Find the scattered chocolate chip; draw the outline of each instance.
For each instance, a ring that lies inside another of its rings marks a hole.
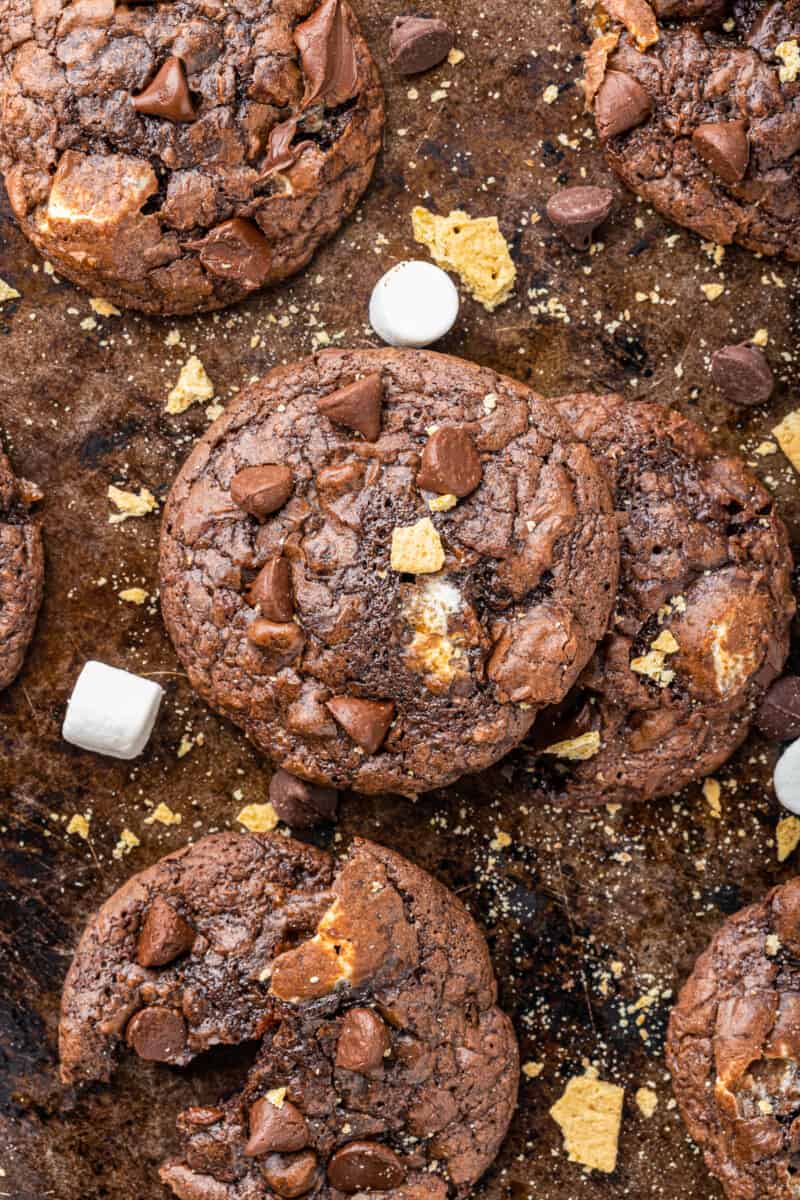
[[[190,95],[183,62],[175,56],[168,58],[148,85],[140,94],[131,97],[132,106],[141,114],[159,117],[178,123],[195,121],[196,116]]]
[[[749,145],[746,122],[739,120],[704,124],[695,129],[692,136],[692,142],[696,151],[720,179],[729,184],[740,182],[746,174],[749,158]]]
[[[137,961],[141,966],[150,968],[164,966],[191,949],[197,934],[163,897],[157,896],[147,909],[137,943]]]
[[[343,1020],[337,1044],[336,1055],[336,1066],[362,1074],[369,1074],[383,1065],[386,1051],[390,1050],[391,1038],[387,1026],[373,1010],[366,1008],[352,1008],[346,1014]]]
[[[333,716],[351,738],[369,754],[374,754],[382,743],[394,716],[395,707],[392,702],[373,701],[345,696],[337,696],[327,701],[326,705]]]
[[[756,725],[764,736],[779,741],[789,741],[800,737],[800,676],[784,676],[773,684],[761,702],[756,714]]]
[[[154,1006],[143,1009],[136,1013],[127,1025],[126,1040],[134,1051],[145,1060],[164,1063],[177,1063],[182,1061],[186,1051],[187,1030],[183,1017],[177,1012],[161,1007]]]
[[[652,110],[652,100],[643,87],[632,77],[622,72],[612,70],[607,72],[595,98],[595,111],[598,133],[603,141],[636,127],[648,118]]]
[[[256,618],[247,628],[248,639],[254,644],[264,649],[272,651],[276,656],[286,661],[291,661],[299,655],[303,648],[305,640],[302,630],[295,622],[278,623],[262,618]]]
[[[282,555],[269,559],[251,585],[250,596],[253,603],[259,607],[262,616],[273,622],[289,622],[294,614],[294,607],[292,595],[290,566],[288,560]]]
[[[730,401],[743,406],[755,406],[766,402],[771,396],[774,386],[774,377],[766,357],[760,348],[749,343],[724,347],[713,354],[711,362],[712,379]]]
[[[614,202],[614,194],[610,189],[592,186],[564,188],[549,199],[547,206],[547,214],[551,222],[561,233],[571,246],[579,250],[589,250],[593,233],[607,218]]]
[[[211,273],[223,279],[229,279],[238,285],[250,289],[260,288],[268,276],[272,266],[272,253],[269,242],[256,224],[251,221],[237,217],[216,226],[202,240],[186,243],[188,249],[198,249],[201,263]]]
[[[368,442],[375,442],[380,435],[383,388],[380,373],[374,373],[352,383],[317,401],[317,410],[334,423],[359,431]]]
[[[279,818],[291,826],[301,828],[310,827],[320,822],[332,819],[335,815],[338,801],[338,793],[335,789],[316,786],[298,778],[283,769],[278,769],[272,777],[269,787],[269,798]]]
[[[307,1150],[293,1155],[271,1154],[260,1165],[261,1172],[269,1187],[280,1196],[290,1200],[307,1192],[315,1183],[317,1176],[317,1157],[313,1151]]]
[[[404,1181],[406,1173],[402,1162],[390,1148],[379,1143],[366,1141],[353,1141],[336,1151],[329,1161],[327,1169],[328,1180],[335,1189],[349,1193],[365,1190],[388,1190],[398,1186]]]
[[[300,53],[302,69],[307,81],[303,102],[304,109],[313,103],[324,103],[327,108],[337,107],[358,94],[361,89],[355,45],[346,14],[339,0],[325,0],[313,14],[294,30],[294,40]]]
[[[388,61],[404,75],[413,75],[427,70],[441,63],[447,56],[455,41],[454,34],[443,20],[409,15],[396,17],[391,25]]]
[[[288,467],[269,464],[244,468],[235,475],[231,483],[231,497],[236,504],[251,515],[262,518],[278,510],[286,503],[293,489],[293,476]]]
[[[421,457],[421,466],[416,478],[417,486],[427,491],[464,497],[478,487],[482,477],[482,465],[472,437],[467,430],[458,426],[451,425],[438,427],[428,438]]]
[[[280,1105],[274,1104],[267,1096],[255,1101],[249,1111],[249,1139],[244,1150],[245,1155],[252,1157],[269,1152],[287,1152],[300,1150],[308,1145],[309,1133],[305,1118],[296,1106],[285,1099]]]

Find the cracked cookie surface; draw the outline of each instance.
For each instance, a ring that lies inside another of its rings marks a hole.
[[[347,0],[249,0],[228,4],[213,0],[120,4],[110,0],[9,0],[0,17],[0,161],[12,207],[26,235],[63,275],[115,303],[156,313],[186,313],[225,306],[297,272],[352,211],[372,174],[383,125],[383,98],[377,71]]]
[[[8,686],[18,674],[33,634],[43,592],[44,574],[44,557],[39,524],[30,516],[30,505],[42,498],[37,488],[26,481],[16,478],[4,453],[0,448],[0,690]]]
[[[760,697],[780,672],[788,652],[789,627],[795,607],[791,585],[792,560],[786,532],[769,494],[738,458],[715,454],[705,433],[691,421],[658,405],[625,400],[620,397],[574,396],[556,402],[560,414],[606,466],[620,519],[620,586],[610,630],[564,705],[542,714],[524,748],[536,755],[532,783],[547,801],[579,806],[631,801],[669,794],[717,769],[744,740]]]
[[[619,550],[611,497],[596,462],[549,405],[517,382],[462,361],[425,351],[330,351],[270,374],[245,394],[204,436],[177,477],[165,509],[161,556],[161,596],[165,622],[194,687],[287,771],[317,783],[369,792],[419,793],[495,762],[523,737],[540,708],[565,696],[605,629],[616,586]]]

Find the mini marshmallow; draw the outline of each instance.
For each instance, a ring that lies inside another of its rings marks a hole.
[[[384,274],[373,289],[369,307],[369,319],[374,330],[382,340],[392,346],[413,347],[424,347],[444,336],[452,327],[458,315],[459,305],[458,291],[447,273],[433,264],[423,261],[414,260],[401,262]]]
[[[88,661],[82,670],[71,695],[62,729],[62,736],[69,743],[89,751],[129,761],[141,754],[152,732],[164,693],[163,689],[155,682],[96,661]]]
[[[793,814],[800,815],[800,739],[793,742],[783,753],[776,764],[773,780],[776,794],[781,805]]]

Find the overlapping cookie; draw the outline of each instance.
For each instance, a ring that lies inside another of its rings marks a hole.
[[[8,460],[0,448],[0,690],[8,686],[18,673],[33,633],[42,597],[44,577],[44,557],[39,525],[31,516],[30,507],[42,497],[36,485],[15,477]]]
[[[485,942],[463,905],[435,880],[394,853],[366,842],[357,841],[338,871],[328,855],[282,837],[219,834],[170,856],[130,880],[93,918],[81,940],[63,991],[61,1037],[62,1076],[67,1083],[109,1078],[118,1052],[126,1044],[146,1060],[181,1066],[209,1045],[264,1038],[242,1092],[214,1108],[188,1109],[178,1120],[186,1138],[185,1154],[162,1165],[160,1175],[181,1200],[254,1200],[382,1192],[404,1200],[465,1195],[495,1157],[514,1110],[518,1081],[518,1052],[510,1020],[496,1007],[496,986]]]
[[[52,4],[12,0],[0,11],[0,161],[12,207],[25,233],[61,274],[115,303],[157,313],[185,313],[224,306],[298,271],[351,212],[369,180],[382,136],[383,104],[378,73],[347,0],[259,0],[243,6],[193,0],[147,3],[83,0]]]
[[[673,793],[714,771],[744,740],[759,700],[782,669],[788,650],[790,622],[796,607],[791,586],[792,561],[786,532],[769,493],[737,458],[715,454],[705,433],[691,421],[659,405],[626,401],[617,396],[574,396],[557,402],[559,413],[602,461],[613,484],[620,521],[620,587],[610,631],[564,704],[540,716],[525,747],[533,754],[531,783],[544,800],[576,806],[629,801]]]

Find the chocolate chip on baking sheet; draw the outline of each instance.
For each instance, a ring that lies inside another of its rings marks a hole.
[[[391,1044],[391,1040],[389,1030],[384,1022],[371,1008],[356,1007],[349,1010],[345,1015],[339,1035],[336,1051],[336,1066],[361,1074],[369,1074],[383,1065],[385,1055]]]
[[[746,122],[739,120],[707,123],[697,127],[692,134],[692,143],[699,156],[709,165],[714,173],[727,184],[739,183],[746,174],[749,158],[749,145]]]
[[[580,250],[589,250],[592,234],[607,218],[613,205],[614,193],[608,188],[587,186],[562,189],[547,202],[547,214],[551,222],[574,248]]]
[[[335,696],[326,702],[326,706],[351,739],[369,754],[374,754],[383,742],[394,716],[395,706],[393,702],[376,701],[344,696]]]
[[[438,427],[429,437],[422,453],[420,469],[416,478],[417,485],[422,489],[444,495],[453,495],[463,498],[477,488],[482,479],[482,465],[473,439],[467,429],[453,425]]]
[[[293,775],[281,768],[274,773],[269,785],[269,798],[278,817],[288,825],[300,828],[310,827],[320,822],[332,819],[335,815],[338,801],[338,792],[332,788],[316,786]]]
[[[153,1006],[141,1010],[135,1014],[127,1025],[126,1034],[126,1041],[140,1057],[148,1061],[177,1064],[183,1061],[187,1048],[187,1033],[185,1021],[179,1013],[163,1007]]]
[[[623,72],[611,70],[606,73],[595,99],[595,114],[599,136],[604,141],[632,129],[646,120],[652,112],[652,101],[648,93],[634,78]]]
[[[244,1149],[244,1154],[252,1158],[268,1152],[288,1152],[300,1150],[307,1146],[309,1141],[309,1130],[304,1116],[294,1104],[285,1099],[276,1104],[270,1096],[265,1096],[256,1101],[249,1110],[249,1139]]]
[[[317,401],[317,409],[333,423],[358,431],[369,442],[375,442],[380,435],[383,388],[380,373],[376,372],[369,375],[333,392]]]
[[[246,467],[235,474],[231,482],[231,496],[235,504],[251,515],[262,518],[278,510],[286,503],[293,489],[293,477],[289,468],[274,464]]]
[[[711,365],[712,377],[715,383],[731,402],[745,406],[753,406],[765,403],[770,397],[774,388],[774,376],[765,355],[759,347],[749,343],[724,347],[712,354]]]
[[[390,1148],[378,1142],[355,1141],[341,1147],[330,1159],[327,1169],[328,1180],[334,1188],[347,1193],[374,1190],[388,1190],[399,1186],[405,1178],[405,1169],[400,1159]]]
[[[453,47],[455,40],[454,33],[444,21],[436,18],[408,15],[396,17],[391,25],[388,61],[404,75],[421,73],[441,63]]]
[[[291,584],[291,573],[289,563],[285,556],[277,555],[268,560],[250,586],[250,597],[253,603],[258,606],[263,617],[275,622],[286,622],[291,620],[294,612]]]
[[[137,960],[140,965],[146,967],[158,967],[166,965],[190,950],[197,934],[188,924],[162,896],[156,896],[146,912],[137,944]]]
[[[779,741],[789,741],[800,737],[800,676],[788,675],[777,680],[771,687],[762,700],[756,714],[756,725],[764,736]]]
[[[180,58],[172,56],[167,59],[151,81],[143,91],[130,99],[134,108],[144,115],[160,117],[176,123],[191,122],[197,118],[189,91],[184,65]]]

